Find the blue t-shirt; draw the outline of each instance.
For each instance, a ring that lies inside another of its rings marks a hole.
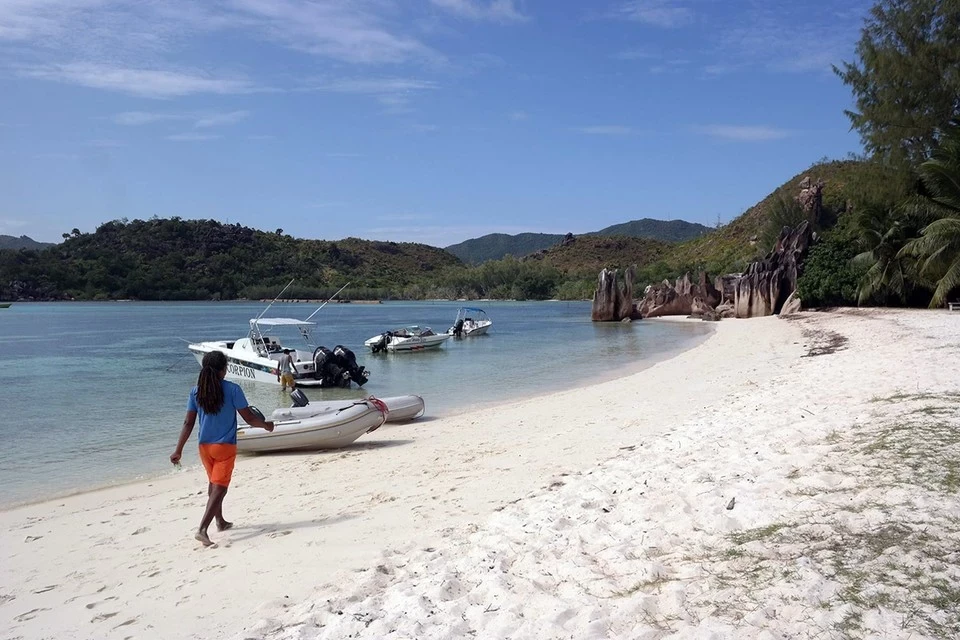
[[[197,387],[192,388],[188,402],[187,410],[197,412],[199,419],[199,444],[215,444],[219,443],[232,444],[237,444],[237,411],[249,406],[242,389],[236,384],[222,379],[221,383],[224,397],[224,404],[217,414],[207,414],[197,403]]]

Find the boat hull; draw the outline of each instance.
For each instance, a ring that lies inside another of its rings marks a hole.
[[[269,419],[276,421],[303,419],[324,414],[332,414],[339,410],[350,407],[357,401],[351,400],[331,401],[310,402],[307,406],[299,407],[282,408],[274,410]],[[388,410],[386,422],[401,422],[414,420],[424,414],[425,406],[422,396],[413,395],[402,396],[379,398]]]
[[[395,337],[391,338],[391,342],[386,345],[387,352],[406,352],[421,351],[440,347],[446,340],[451,337],[447,334],[435,334],[430,336],[422,337],[399,338]],[[381,336],[377,336],[367,340],[364,344],[372,350],[376,344],[380,341]]]
[[[243,424],[238,428],[237,445],[239,453],[260,453],[278,451],[317,450],[340,448],[350,444],[363,435],[380,427],[385,422],[385,414],[371,402],[363,401],[338,410],[328,411],[307,418],[276,422],[273,432]]]

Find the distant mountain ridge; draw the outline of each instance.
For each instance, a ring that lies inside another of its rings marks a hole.
[[[55,245],[55,243],[38,242],[25,235],[19,237],[7,235],[0,235],[0,249],[41,249]]]
[[[520,257],[555,246],[564,238],[564,234],[523,233],[513,235],[496,233],[483,236],[445,247],[447,251],[469,264],[477,264],[490,260],[497,260],[509,255]],[[668,221],[645,218],[607,227],[599,231],[582,234],[592,236],[624,236],[671,242],[681,242],[699,237],[711,231],[710,227],[681,220],[672,220]]]

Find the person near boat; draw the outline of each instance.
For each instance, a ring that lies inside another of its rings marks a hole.
[[[281,391],[286,391],[287,387],[292,391],[296,388],[296,384],[294,374],[298,372],[289,348],[285,348],[278,362],[278,381],[281,382]]]
[[[209,525],[215,520],[219,531],[225,531],[234,525],[223,517],[222,504],[230,483],[237,453],[237,412],[250,425],[273,431],[275,423],[265,420],[251,409],[242,390],[237,384],[224,380],[227,372],[227,358],[221,351],[211,351],[204,356],[196,387],[192,388],[188,401],[186,414],[175,450],[170,456],[170,462],[179,466],[183,449],[190,437],[199,416],[199,455],[208,476],[208,501],[195,538],[205,546],[213,545],[207,533]]]

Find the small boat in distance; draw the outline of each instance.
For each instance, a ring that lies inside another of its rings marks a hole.
[[[4,309],[9,308],[12,304],[12,302],[0,302],[0,309]]]
[[[396,352],[419,351],[439,347],[444,342],[451,337],[449,333],[437,334],[428,327],[421,327],[417,325],[413,325],[385,332],[366,340],[364,344],[374,353],[382,351]]]
[[[458,309],[458,310],[454,325],[448,331],[449,334],[458,338],[485,335],[493,323],[482,309],[465,307]]]

